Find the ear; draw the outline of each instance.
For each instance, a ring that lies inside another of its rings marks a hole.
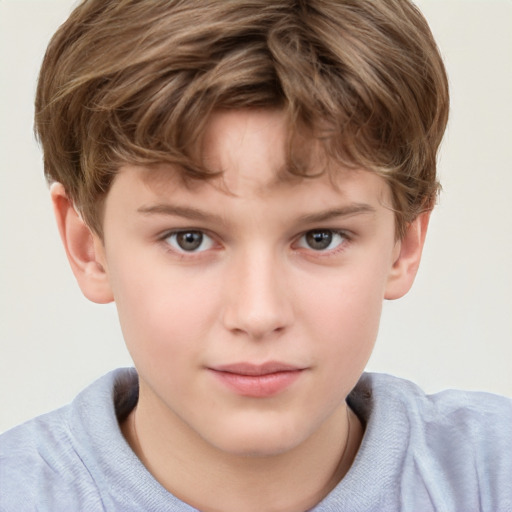
[[[102,242],[98,235],[89,228],[75,209],[62,184],[54,183],[51,188],[51,197],[60,235],[70,264],[74,275],[85,297],[96,303],[108,303],[113,301],[113,297],[106,268],[106,263],[104,247]]]
[[[429,221],[430,217],[430,211],[421,214],[412,222],[408,226],[405,234],[403,238],[397,242],[395,259],[389,275],[385,293],[385,299],[393,300],[404,296],[410,289],[413,283],[419,267]]]

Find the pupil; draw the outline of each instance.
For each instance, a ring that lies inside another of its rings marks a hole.
[[[322,250],[328,248],[332,241],[332,232],[328,231],[311,231],[306,234],[306,239],[309,246],[313,249],[318,250]]]
[[[184,232],[177,234],[177,242],[181,249],[188,251],[196,250],[201,245],[203,238],[203,236],[201,232],[192,231],[190,232]]]

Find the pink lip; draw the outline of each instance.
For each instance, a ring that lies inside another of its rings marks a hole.
[[[256,365],[249,363],[238,363],[213,367],[209,369],[217,379],[230,389],[243,396],[259,398],[269,397],[277,394],[283,391],[299,378],[304,369],[299,367],[278,362],[269,362],[260,365]]]

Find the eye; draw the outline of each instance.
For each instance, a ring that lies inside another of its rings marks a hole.
[[[214,241],[207,235],[201,231],[192,230],[188,231],[179,231],[171,233],[165,237],[165,241],[175,250],[179,252],[185,252],[192,253],[205,251],[213,247]]]
[[[318,229],[314,230],[311,230],[305,233],[299,240],[298,246],[304,248],[311,249],[315,251],[323,251],[336,249],[347,240],[347,236],[344,233],[328,229]]]

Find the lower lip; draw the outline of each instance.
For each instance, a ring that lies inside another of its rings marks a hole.
[[[247,375],[213,370],[213,374],[226,386],[240,395],[249,397],[262,398],[273,396],[283,391],[294,383],[299,377],[303,370],[297,370],[277,372],[263,375]]]

